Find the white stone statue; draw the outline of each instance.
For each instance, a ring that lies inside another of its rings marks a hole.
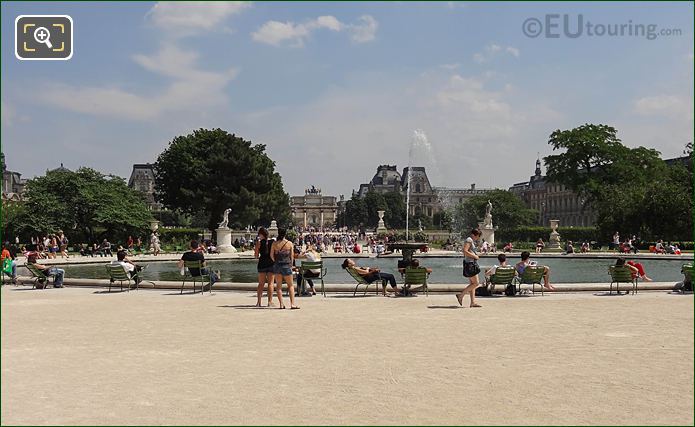
[[[488,200],[488,202],[486,206],[486,212],[484,221],[484,225],[487,226],[491,226],[492,224],[492,217],[491,213],[492,209],[492,204],[490,200]]]
[[[219,223],[218,226],[219,229],[224,229],[228,228],[228,217],[231,210],[230,208],[227,208],[224,212],[222,216],[222,222]]]
[[[419,232],[422,232],[423,230],[422,223],[421,225],[421,221],[422,220],[418,219],[418,228]]]

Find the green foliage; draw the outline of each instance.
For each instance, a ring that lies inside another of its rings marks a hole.
[[[92,241],[105,237],[112,239],[123,239],[129,234],[137,234],[146,230],[152,217],[144,202],[140,193],[128,187],[122,178],[110,175],[104,175],[90,168],[81,168],[75,172],[63,170],[49,172],[44,176],[29,180],[26,185],[25,204],[20,216],[16,221],[24,236],[28,233],[52,233],[62,229],[74,243],[81,240]]]
[[[513,242],[535,242],[541,237],[547,245],[551,231],[550,227],[537,226],[528,226],[524,227],[518,227],[507,229],[500,229],[495,232],[495,240],[500,243]],[[557,227],[562,241],[584,242],[599,241],[599,233],[597,229],[593,227]]]
[[[658,151],[642,147],[630,148],[623,145],[616,135],[617,131],[610,126],[586,124],[575,129],[563,131],[557,130],[550,135],[549,143],[554,150],[565,149],[564,153],[545,157],[548,181],[562,184],[585,197],[587,201],[597,212],[597,225],[601,236],[611,236],[616,230],[624,235],[635,234],[645,238],[682,239],[692,235],[693,227],[692,205],[693,187],[692,160],[687,168],[680,165],[669,167],[660,159]],[[685,153],[692,158],[692,145],[687,145]]]
[[[375,228],[378,224],[378,210],[385,210],[384,221],[387,228],[401,228],[405,227],[405,217],[406,211],[404,197],[398,192],[380,193],[369,191],[363,199],[356,195],[346,202],[346,207],[344,216],[338,219],[338,224],[343,224],[351,228],[357,228],[364,227]]]
[[[202,230],[197,228],[167,228],[161,227],[157,230],[160,240],[163,244],[165,243],[184,246],[188,248],[191,240],[200,240],[200,235]]]
[[[528,209],[523,202],[517,195],[505,190],[494,190],[483,195],[474,196],[456,206],[453,215],[453,223],[456,230],[465,233],[472,228],[478,226],[478,222],[483,221],[488,200],[490,200],[493,206],[492,214],[493,218],[493,224],[500,230],[512,229],[521,226],[533,225],[538,217],[538,212],[532,209]]]
[[[442,230],[451,230],[453,223],[452,221],[453,217],[452,212],[445,210],[443,211],[437,212],[433,215],[432,220],[433,227]]]
[[[288,223],[290,219],[289,197],[284,191],[280,175],[275,170],[275,163],[265,154],[265,146],[261,144],[253,145],[248,141],[220,129],[209,130],[201,129],[191,134],[174,138],[167,149],[160,154],[154,166],[156,187],[158,200],[168,208],[192,214],[203,213],[207,219],[207,228],[214,229],[221,220],[221,216],[226,208],[231,208],[229,219],[230,226],[241,227],[248,225],[267,225],[274,219],[281,223]]]

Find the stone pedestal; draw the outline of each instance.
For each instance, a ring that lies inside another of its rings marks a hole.
[[[487,224],[484,222],[478,222],[478,228],[481,232],[481,244],[483,240],[487,242],[491,245],[495,244],[495,240],[494,234],[495,230],[491,223]]]
[[[216,230],[217,250],[221,253],[236,253],[237,251],[235,247],[231,243],[231,234],[232,230],[228,228],[218,228]]]
[[[385,212],[384,210],[381,210],[377,211],[379,218],[379,220],[376,231],[377,234],[384,234],[388,231],[383,220],[383,217]]]
[[[278,233],[278,228],[276,220],[272,220],[270,225],[268,228],[269,238],[273,238],[277,237]]]
[[[560,235],[557,231],[559,224],[559,220],[550,220],[550,225],[552,232],[550,233],[549,242],[546,249],[560,249],[561,245],[560,244]]]

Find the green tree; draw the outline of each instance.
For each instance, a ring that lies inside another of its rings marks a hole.
[[[168,208],[192,214],[202,212],[207,218],[207,228],[214,229],[221,220],[221,216],[225,209],[231,208],[229,219],[230,225],[240,227],[250,224],[257,225],[268,225],[274,218],[280,225],[287,225],[290,219],[289,196],[284,191],[280,175],[275,170],[275,163],[265,154],[265,145],[252,143],[220,129],[199,129],[191,134],[174,138],[167,149],[160,154],[154,165],[157,199]]]
[[[392,192],[384,193],[383,196],[386,204],[384,220],[387,228],[397,229],[401,229],[405,228],[406,205],[404,196],[399,192]]]
[[[617,137],[616,129],[606,125],[586,124],[570,130],[557,130],[550,135],[548,144],[555,150],[565,150],[564,153],[547,156],[545,160],[547,181],[561,184],[586,197],[587,202],[592,203],[601,199],[605,192],[606,187],[613,185],[622,185],[627,182],[638,186],[646,183],[664,173],[665,165],[656,150],[640,147],[632,149],[623,145]]]
[[[656,150],[643,147],[631,148],[625,146],[617,137],[617,130],[605,125],[586,124],[572,130],[554,131],[548,141],[554,150],[566,150],[562,153],[545,157],[548,181],[564,185],[586,198],[587,202],[597,213],[597,226],[601,235],[608,239],[616,230],[624,234],[639,234],[642,238],[687,239],[692,237],[692,197],[693,191],[692,158],[692,144],[686,145],[685,152],[691,159],[686,166],[667,166]]]
[[[122,238],[129,234],[136,234],[147,229],[152,217],[140,193],[128,187],[123,178],[111,175],[104,175],[90,168],[82,168],[74,172],[63,170],[49,172],[44,176],[29,180],[26,185],[25,205],[17,222],[21,226],[21,233],[44,233],[62,230],[75,242],[85,238],[93,242],[97,237]]]
[[[502,230],[507,229],[534,224],[538,216],[537,210],[527,208],[524,203],[517,195],[505,190],[494,190],[483,195],[472,196],[462,203],[459,203],[455,208],[452,221],[458,231],[464,231],[477,226],[479,222],[483,221],[488,200],[492,203],[493,207],[492,213],[493,217],[493,224]]]

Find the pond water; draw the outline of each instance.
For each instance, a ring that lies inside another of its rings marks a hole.
[[[551,283],[609,283],[608,266],[614,263],[612,259],[545,258],[537,260],[540,265],[547,265],[551,270]],[[430,258],[420,259],[421,265],[432,268],[433,272],[429,278],[430,283],[455,284],[464,282],[461,258]],[[234,260],[213,260],[208,263],[215,270],[221,270],[223,282],[257,282],[256,261],[251,259],[236,259]],[[682,265],[687,260],[640,260],[648,276],[658,282],[677,282],[684,279],[680,271]],[[170,262],[151,262],[143,272],[143,280],[161,280],[176,281],[182,279],[174,261]],[[90,265],[67,265],[62,267],[67,272],[65,277],[107,279],[108,277],[104,264],[94,264]],[[342,258],[326,258],[323,263],[327,269],[326,283],[353,283],[353,279],[341,269]],[[361,258],[356,260],[359,266],[379,267],[382,271],[393,273],[398,279],[396,258]],[[483,258],[480,262],[482,270],[497,263],[495,258]],[[508,263],[513,264],[519,261],[519,258],[509,257]]]

